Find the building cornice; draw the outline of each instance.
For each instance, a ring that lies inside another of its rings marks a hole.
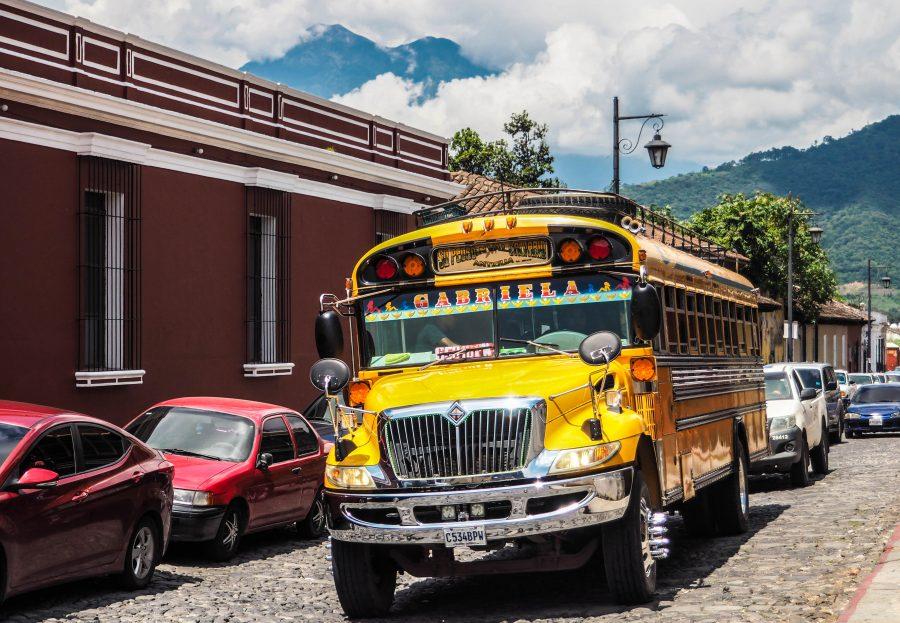
[[[390,195],[366,192],[302,178],[292,174],[258,167],[245,167],[154,148],[148,144],[92,132],[75,132],[8,118],[0,117],[0,138],[72,152],[81,156],[93,156],[121,160],[145,166],[158,168],[234,182],[250,186],[257,186],[351,204],[409,214],[423,206],[410,199]]]
[[[0,99],[20,102],[123,126],[278,161],[286,162],[440,198],[450,198],[462,191],[465,186],[343,154],[217,123],[212,121],[92,91],[7,69],[0,68]]]

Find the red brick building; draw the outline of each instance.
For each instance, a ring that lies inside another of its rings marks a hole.
[[[0,185],[3,189],[0,251],[0,397],[71,408],[123,423],[153,402],[176,395],[222,395],[258,399],[300,408],[313,396],[306,372],[316,357],[311,329],[321,291],[341,291],[354,259],[378,239],[410,229],[413,210],[454,196],[461,188],[447,173],[447,141],[441,137],[299,92],[81,19],[18,0],[0,0]]]

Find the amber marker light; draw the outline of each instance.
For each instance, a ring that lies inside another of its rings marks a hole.
[[[465,234],[471,233],[473,225],[472,221],[470,220],[466,220],[462,222],[462,228]]]
[[[516,227],[517,223],[517,217],[514,215],[507,215],[506,220],[507,228],[511,229]]]
[[[494,219],[492,218],[485,218],[483,222],[484,231],[487,232],[491,231],[494,227]]]
[[[648,358],[637,358],[631,361],[631,372],[634,379],[638,381],[651,381],[655,376],[655,366],[652,360]]]
[[[413,254],[409,254],[404,257],[402,265],[403,271],[409,278],[416,278],[422,276],[425,271],[425,262],[419,255]]]
[[[348,389],[348,401],[351,407],[358,407],[363,405],[370,389],[370,384],[366,381],[354,381],[349,384]]]
[[[558,255],[563,262],[570,264],[576,262],[581,258],[582,252],[582,248],[575,240],[567,239],[560,243],[558,251]]]

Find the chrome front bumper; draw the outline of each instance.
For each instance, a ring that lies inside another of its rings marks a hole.
[[[575,529],[618,520],[625,514],[630,497],[633,475],[632,467],[562,480],[532,482],[527,484],[438,492],[408,493],[404,492],[360,494],[326,491],[329,510],[329,525],[332,538],[344,541],[368,543],[421,544],[444,544],[444,528],[484,527],[488,541],[498,541]],[[494,502],[509,503],[508,516],[502,518],[426,523],[417,518],[417,509],[450,506],[464,507],[476,503],[488,504]],[[529,501],[552,502],[556,496],[566,496],[566,503],[548,512],[528,513]],[[395,524],[366,521],[358,515],[387,511],[399,521]]]

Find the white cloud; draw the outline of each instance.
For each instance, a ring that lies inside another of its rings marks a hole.
[[[900,14],[893,0],[683,0],[628,2],[517,0],[458,0],[453,3],[423,0],[43,0],[46,4],[236,67],[251,59],[280,56],[315,23],[340,23],[383,44],[392,45],[425,35],[446,36],[459,42],[469,57],[504,71],[494,77],[459,80],[441,85],[435,98],[420,102],[421,87],[387,74],[338,99],[345,103],[447,135],[466,124],[493,138],[512,112],[524,109],[551,126],[553,145],[558,152],[609,154],[611,97],[620,94],[624,113],[667,112],[664,137],[674,145],[671,157],[713,164],[741,156],[752,150],[787,144],[806,145],[825,134],[839,135],[897,111],[900,91]],[[625,134],[634,136],[639,125],[630,123]]]

